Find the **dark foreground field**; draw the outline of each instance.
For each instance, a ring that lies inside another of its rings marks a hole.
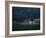
[[[40,30],[40,25],[38,24],[14,24],[12,27],[12,31],[17,31],[28,30]]]

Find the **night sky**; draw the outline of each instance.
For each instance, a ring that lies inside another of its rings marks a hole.
[[[40,18],[40,8],[36,8],[26,7],[12,7],[12,17],[13,21],[22,21],[26,19],[30,18],[31,20],[36,18]]]

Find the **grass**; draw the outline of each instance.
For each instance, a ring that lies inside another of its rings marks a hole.
[[[40,30],[40,25],[38,24],[14,24],[12,27],[12,31],[19,31],[22,30],[20,31],[25,30]]]

